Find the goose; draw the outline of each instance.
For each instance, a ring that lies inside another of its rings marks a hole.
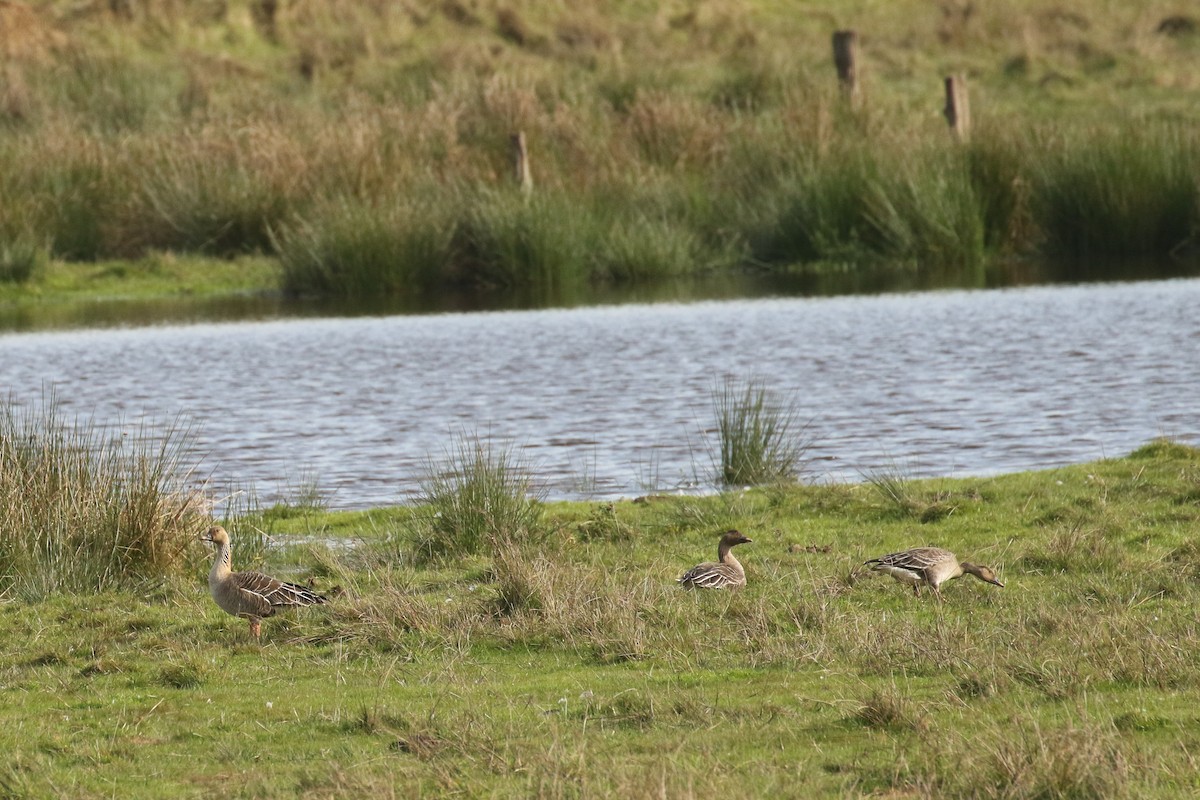
[[[746,584],[744,569],[730,551],[734,546],[753,541],[737,530],[729,530],[722,535],[718,548],[718,561],[701,563],[687,571],[677,581],[683,588],[696,588],[715,589],[738,588]]]
[[[257,572],[233,572],[231,568],[231,542],[229,534],[223,527],[213,526],[202,536],[203,540],[213,543],[217,548],[208,581],[211,594],[217,605],[228,614],[248,619],[251,633],[256,641],[260,639],[262,619],[273,615],[280,609],[326,603],[326,598],[302,586],[282,581]]]
[[[918,547],[870,559],[863,563],[873,570],[889,574],[898,581],[912,586],[914,593],[919,597],[921,585],[928,585],[939,600],[943,599],[940,590],[941,584],[969,573],[984,582],[1003,587],[991,568],[967,562],[960,562],[954,553],[940,547]]]

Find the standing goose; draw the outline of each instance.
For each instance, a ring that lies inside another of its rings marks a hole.
[[[231,567],[231,540],[224,527],[214,526],[201,538],[216,545],[217,549],[208,580],[211,594],[217,605],[229,614],[248,619],[251,633],[256,640],[260,639],[262,618],[274,615],[279,609],[325,603],[328,599],[302,586],[286,582],[255,572],[232,572]]]
[[[746,584],[744,569],[730,551],[734,546],[753,541],[736,530],[729,530],[722,535],[718,548],[718,561],[702,563],[685,572],[677,581],[685,588],[696,588],[715,589],[738,588]]]
[[[900,582],[911,585],[915,594],[919,597],[921,585],[928,585],[941,601],[940,584],[968,573],[983,581],[1000,587],[1004,586],[989,567],[959,561],[953,552],[937,547],[918,547],[868,560],[864,563],[876,571],[887,573]]]

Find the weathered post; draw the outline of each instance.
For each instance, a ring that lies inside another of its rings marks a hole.
[[[971,125],[969,103],[969,98],[965,76],[959,75],[945,77],[945,103],[944,114],[951,129],[960,141],[966,141],[969,137]]]
[[[511,135],[511,142],[512,158],[515,180],[522,192],[529,193],[532,189],[532,181],[525,135],[523,131]]]
[[[849,101],[852,107],[857,108],[860,102],[860,91],[858,79],[857,54],[858,46],[858,36],[856,31],[850,30],[843,30],[834,32],[832,40],[835,65],[843,94]]]

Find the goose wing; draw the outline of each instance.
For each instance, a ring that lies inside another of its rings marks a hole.
[[[305,587],[296,584],[285,582],[257,572],[239,572],[232,575],[231,580],[240,598],[244,603],[248,612],[260,616],[270,616],[279,608],[313,605],[327,602],[326,598]]]
[[[698,565],[684,573],[677,581],[684,587],[691,588],[720,589],[744,585],[745,581],[744,575],[729,565],[717,562],[711,562]]]
[[[942,548],[932,547],[921,547],[893,553],[869,560],[864,563],[878,567],[890,567],[920,573],[935,565],[949,561],[957,561],[956,555]]]
[[[944,549],[935,547],[921,547],[893,553],[864,562],[873,570],[889,574],[898,581],[917,587],[924,582],[936,587],[940,581],[937,577],[938,572],[953,568],[958,562],[954,554]]]

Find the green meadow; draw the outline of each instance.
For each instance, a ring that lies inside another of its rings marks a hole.
[[[246,622],[221,613],[207,595],[209,552],[197,537],[210,521],[207,510],[148,466],[176,453],[169,434],[157,450],[134,450],[113,467],[75,468],[77,501],[51,512],[55,499],[39,489],[42,532],[64,513],[83,514],[57,535],[20,542],[9,508],[3,562],[7,602],[0,604],[1,785],[6,797],[581,797],[604,796],[1108,798],[1181,797],[1199,792],[1200,566],[1200,450],[1157,440],[1124,457],[1063,468],[983,478],[915,480],[895,472],[848,485],[777,484],[702,497],[654,496],[612,503],[481,503],[485,497],[523,497],[509,453],[465,449],[457,456],[476,467],[467,483],[430,479],[420,505],[331,513],[310,498],[225,519],[234,537],[234,565],[314,585],[332,602],[266,619],[261,644],[252,643]],[[1003,590],[965,577],[944,587],[945,603],[860,568],[869,556],[934,543],[997,569]],[[738,592],[686,592],[673,580],[696,562],[712,559],[720,532],[733,526],[755,540],[739,548],[749,585]],[[68,538],[81,526],[110,531],[94,509],[112,508],[145,538],[114,543]],[[484,535],[431,550],[428,538],[474,526]],[[56,480],[30,462],[23,485]],[[98,476],[114,470],[133,477],[114,487]],[[53,586],[47,574],[77,576],[77,585]]]
[[[1050,263],[1056,279],[1085,277],[1113,262],[1195,271],[1200,209],[1195,60],[1200,53],[1200,17],[1181,12],[1178,3],[1026,0],[1000,5],[902,0],[893,3],[750,0],[609,4],[428,0],[399,4],[315,0],[178,3],[154,0],[85,4],[38,0],[0,10],[0,284],[28,285],[34,298],[65,269],[84,293],[93,263],[124,271],[134,285],[148,270],[127,265],[183,258],[186,286],[245,283],[219,262],[251,256],[274,266],[254,278],[260,290],[350,298],[532,288],[547,294],[749,271],[777,274],[884,270],[945,275],[959,285],[992,285],[1015,264]],[[840,94],[832,64],[830,35],[846,27],[859,31],[862,104],[852,109]],[[967,76],[975,125],[967,142],[956,141],[941,118],[943,77]],[[526,135],[533,182],[529,193],[515,186],[509,141],[517,131]]]
[[[461,441],[412,506],[332,513],[315,493],[266,509],[197,492],[188,429],[114,432],[47,407],[26,415],[9,402],[0,417],[0,796],[96,798],[623,797],[1170,798],[1200,795],[1200,450],[1163,440],[1097,463],[991,477],[917,480],[896,469],[849,484],[796,483],[795,420],[752,385],[718,389],[721,492],[705,497],[654,495],[617,502],[542,503],[512,452]],[[943,274],[968,287],[1047,262],[1057,278],[1091,277],[1115,263],[1195,270],[1200,213],[1199,19],[1170,1],[1026,0],[1006,4],[728,0],[689,2],[237,0],[214,2],[0,3],[0,305],[264,293],[356,299],[514,290],[583,298],[617,285],[663,286],[709,275]],[[266,619],[261,644],[208,597],[209,550],[198,536],[217,521],[234,535],[234,566],[312,585],[332,602]],[[930,543],[997,570],[1003,589],[967,577],[945,586],[943,604],[860,567],[866,558]],[[718,535],[735,527],[755,540],[738,548],[749,585],[737,592],[685,592],[674,578],[715,554]],[[847,27],[860,32],[863,105],[849,108],[832,75],[830,34]],[[967,75],[976,128],[958,142],[941,117],[943,76]],[[514,132],[527,135],[533,186],[514,185],[509,147]]]

